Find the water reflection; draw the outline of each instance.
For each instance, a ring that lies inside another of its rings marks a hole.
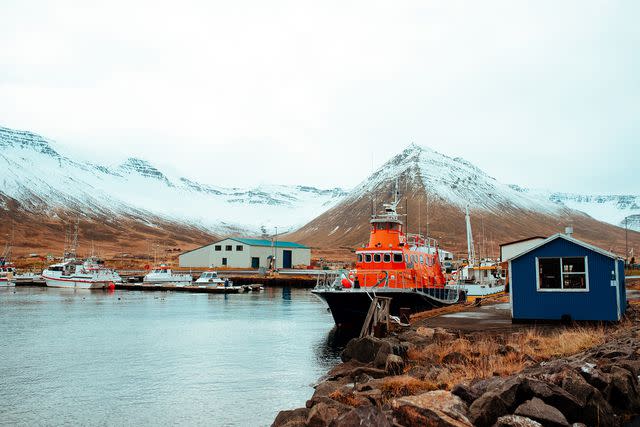
[[[315,357],[318,364],[327,365],[327,362],[332,362],[338,360],[342,351],[350,339],[356,337],[359,332],[353,329],[341,328],[334,326],[323,339],[314,346]]]

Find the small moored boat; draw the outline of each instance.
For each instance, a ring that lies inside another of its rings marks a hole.
[[[114,288],[116,283],[122,283],[122,279],[114,270],[104,267],[104,262],[96,257],[90,257],[85,260],[68,259],[60,263],[51,265],[43,271],[42,275],[47,287],[87,289],[99,289]]]
[[[185,284],[189,284],[194,280],[190,274],[174,273],[168,266],[161,264],[160,266],[153,269],[143,278],[143,283],[152,284],[158,284],[173,283],[185,285]]]

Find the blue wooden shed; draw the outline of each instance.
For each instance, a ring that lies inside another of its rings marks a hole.
[[[509,277],[511,293],[511,313],[513,321],[550,320],[602,321],[619,321],[626,308],[626,298],[624,276],[624,264],[623,259],[614,254],[564,234],[556,234],[542,241],[533,247],[509,259]]]

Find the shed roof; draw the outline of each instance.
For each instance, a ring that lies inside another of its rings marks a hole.
[[[278,240],[276,241],[265,239],[237,238],[233,237],[228,239],[237,241],[252,246],[266,246],[270,247],[274,246],[279,247],[285,247],[305,249],[310,249],[306,246],[295,242],[283,241]]]
[[[520,257],[541,247],[559,238],[561,238],[573,243],[591,250],[607,257],[615,259],[622,259],[621,257],[608,251],[602,249],[595,246],[561,233],[557,233],[547,238],[536,245],[512,257],[511,257],[510,261]]]
[[[210,246],[214,245],[221,242],[225,240],[232,240],[252,246],[266,246],[271,247],[273,246],[283,248],[281,247],[291,248],[306,249],[310,248],[299,243],[284,241],[277,241],[275,245],[272,245],[272,241],[267,239],[260,239],[242,238],[230,237],[224,239],[218,240],[214,242],[206,244],[188,251],[183,252],[179,255],[181,256],[194,251]]]
[[[524,238],[522,239],[509,242],[503,243],[499,245],[500,247],[507,246],[513,244],[520,243],[532,240],[539,239],[546,239],[546,237],[542,236],[531,236],[533,237]]]

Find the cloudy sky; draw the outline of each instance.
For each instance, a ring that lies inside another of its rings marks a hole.
[[[0,4],[0,125],[36,131],[86,156],[113,163],[133,154],[184,175],[223,186],[274,183],[350,187],[411,142],[470,160],[502,182],[566,191],[618,193],[639,193],[640,137],[640,2],[607,0],[499,1],[272,1],[51,1],[3,0]]]

